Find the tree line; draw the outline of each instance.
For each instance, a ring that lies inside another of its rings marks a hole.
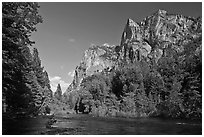
[[[201,37],[191,41],[191,42],[184,46],[184,51],[178,54],[169,44],[169,49],[166,49],[166,54],[161,57],[156,63],[155,60],[148,61],[143,58],[139,61],[128,63],[124,61],[115,69],[114,69],[109,72],[105,70],[101,73],[98,73],[84,78],[81,84],[80,89],[70,93],[65,102],[70,105],[71,108],[83,113],[89,113],[100,116],[109,116],[132,117],[149,117],[182,118],[201,118],[202,114],[202,52],[200,47],[202,39]]]
[[[2,5],[2,93],[3,103],[6,107],[6,113],[14,116],[19,114],[24,115],[36,115],[43,112],[46,105],[48,105],[52,95],[48,73],[44,69],[41,64],[41,59],[40,61],[38,50],[34,47],[31,53],[32,45],[35,43],[29,38],[32,32],[36,31],[36,25],[43,22],[42,17],[39,15],[38,10],[39,6],[38,3],[28,2],[3,2]]]

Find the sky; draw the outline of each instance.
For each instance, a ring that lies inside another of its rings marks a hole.
[[[43,17],[43,23],[37,25],[37,32],[32,33],[31,39],[35,41],[34,47],[38,49],[42,64],[48,73],[50,80],[52,89],[55,93],[58,82],[60,83],[63,93],[72,81],[74,75],[74,71],[76,67],[80,62],[82,58],[84,51],[89,48],[91,44],[100,45],[107,43],[113,45],[118,45],[123,31],[128,18],[132,19],[136,22],[140,22],[146,17],[154,13],[159,9],[165,10],[169,13],[195,17],[202,16],[202,3],[176,3],[178,2],[171,3],[167,2],[161,3],[156,2],[154,3],[147,2],[143,3],[134,2],[132,3],[128,2],[100,3],[102,2],[90,3],[86,2],[82,3],[60,2],[56,3],[52,2],[40,2],[39,14]]]

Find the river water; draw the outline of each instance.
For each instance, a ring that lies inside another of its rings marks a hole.
[[[155,118],[138,118],[134,119],[124,118],[110,118],[96,117],[89,115],[78,114],[78,115],[57,116],[53,118],[55,119],[55,123],[51,124],[50,126],[46,126],[49,119],[40,117],[37,118],[16,120],[15,122],[5,124],[8,126],[3,123],[3,134],[22,134],[33,135],[37,134],[54,135],[58,134],[61,135],[70,135],[68,134],[75,135],[202,135],[202,121],[176,120],[170,120]]]

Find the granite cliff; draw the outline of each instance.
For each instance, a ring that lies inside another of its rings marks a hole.
[[[156,62],[163,56],[168,56],[168,50],[175,50],[179,53],[182,53],[184,50],[186,45],[196,39],[201,39],[202,33],[202,27],[201,18],[186,17],[181,15],[172,14],[168,14],[165,10],[159,10],[152,15],[145,18],[142,22],[138,23],[134,22],[132,19],[128,19],[121,38],[121,42],[119,46],[105,44],[100,46],[92,46],[87,50],[85,52],[83,58],[80,63],[75,70],[75,75],[73,81],[65,93],[65,95],[74,90],[75,89],[79,89],[81,81],[86,77],[104,71],[110,71],[116,67],[121,63],[129,63],[139,61],[144,58],[148,62]],[[197,47],[197,50],[201,50],[201,45]]]

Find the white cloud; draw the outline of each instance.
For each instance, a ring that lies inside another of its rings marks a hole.
[[[75,42],[76,40],[72,38],[68,39],[69,42]]]
[[[73,77],[74,77],[75,73],[75,70],[71,70],[73,71],[68,72],[68,76]]]
[[[48,78],[50,79],[51,90],[54,92],[56,91],[58,83],[59,84],[60,84],[62,91],[62,93],[64,93],[70,84],[71,83],[67,83],[60,78],[62,77],[56,76]]]
[[[54,77],[50,77],[50,81],[59,81],[61,78],[62,77],[56,76]]]

